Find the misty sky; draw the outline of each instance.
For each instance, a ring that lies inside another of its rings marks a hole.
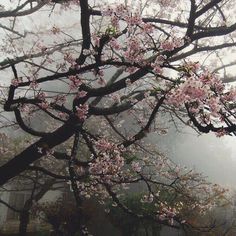
[[[228,187],[234,187],[236,184],[236,137],[227,136],[220,138],[216,137],[215,134],[207,134],[197,135],[196,132],[189,128],[184,128],[181,132],[176,132],[174,127],[168,131],[168,135],[159,137],[158,136],[156,145],[159,146],[160,142],[161,149],[165,153],[177,164],[185,165],[188,167],[193,168],[197,171],[202,172],[205,176],[209,176],[210,180],[227,186]]]

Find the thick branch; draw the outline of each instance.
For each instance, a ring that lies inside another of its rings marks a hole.
[[[77,118],[72,116],[66,123],[55,131],[40,139],[38,141],[31,145],[22,152],[9,161],[7,163],[0,167],[0,185],[4,185],[7,181],[16,176],[25,170],[32,163],[40,158],[46,154],[47,150],[48,150],[64,142],[70,138],[74,133],[76,124],[78,123],[78,119]]]

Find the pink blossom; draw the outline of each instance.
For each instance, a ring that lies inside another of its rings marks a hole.
[[[168,51],[172,51],[175,47],[175,45],[173,41],[167,40],[163,42],[162,42],[160,46],[161,46],[162,49]]]
[[[43,92],[39,92],[36,97],[41,100],[44,100],[46,96],[47,95]]]
[[[122,47],[121,46],[118,41],[119,40],[117,40],[113,38],[110,42],[109,42],[111,47],[113,48],[111,49],[118,50]]]
[[[123,54],[123,55],[126,59],[128,61],[131,63],[141,63],[143,61],[143,57],[144,55],[142,51],[143,51],[143,46],[140,39],[137,37],[131,37],[129,38],[128,38],[126,43],[127,45],[126,51]]]
[[[142,19],[140,15],[141,14],[138,14],[137,12],[132,15],[125,16],[126,23],[131,26],[134,25],[138,25],[142,24]]]
[[[216,137],[220,137],[224,136],[228,134],[224,129],[221,129],[215,133]]]
[[[196,73],[200,68],[200,64],[197,62],[191,62],[191,61],[187,63],[184,65],[184,69],[185,67],[186,69],[189,73],[191,72]]]
[[[76,107],[76,109],[77,113],[76,113],[79,119],[83,121],[87,118],[89,108],[87,104],[82,104],[84,105],[79,105],[79,107]]]
[[[19,79],[12,79],[11,81],[11,85],[15,86],[16,88],[19,84],[20,83],[23,81],[22,78],[17,78]]]
[[[113,150],[114,148],[114,144],[105,139],[99,139],[99,140],[95,142],[95,144],[96,148],[100,151],[107,152],[105,151]]]
[[[154,198],[153,194],[149,194],[148,196],[146,195],[143,196],[141,200],[142,203],[152,203],[154,199]]]
[[[227,93],[223,95],[223,99],[226,101],[236,101],[236,88],[231,87],[229,91]]]
[[[101,157],[97,158],[95,162],[90,164],[90,166],[89,170],[91,174],[96,175],[100,175],[102,174],[107,176],[102,177],[98,177],[103,179],[102,180],[106,182],[113,178],[119,173],[121,169],[124,165],[124,158],[118,154],[116,154],[112,156],[106,155],[108,154],[103,154]]]
[[[33,80],[30,84],[30,88],[35,89],[38,87],[38,84],[36,80]]]
[[[114,28],[119,29],[119,19],[116,15],[112,15],[111,20],[111,24]]]
[[[44,45],[42,43],[38,43],[36,46],[42,51],[40,52],[43,52],[47,51],[48,48]]]
[[[175,37],[171,37],[173,38],[166,40],[163,42],[161,42],[160,46],[163,50],[170,51],[174,50],[176,48],[183,46],[184,42],[183,39]]]
[[[43,103],[42,101],[39,105],[41,108],[45,110],[49,108],[49,103],[45,101]]]
[[[207,103],[209,106],[212,113],[212,114],[216,114],[220,111],[221,107],[219,98],[217,97],[213,97],[213,96],[209,99],[208,99]]]
[[[103,17],[104,16],[111,16],[113,14],[114,10],[114,9],[109,6],[106,8],[102,9],[101,13]]]
[[[194,77],[189,77],[191,78],[187,78],[185,82],[183,82],[180,86],[176,88],[169,94],[167,98],[167,102],[170,104],[172,104],[178,107],[183,105],[183,104],[187,102],[202,101],[208,97],[209,93],[211,93],[210,88],[209,86],[204,85],[201,81]]]
[[[82,83],[81,79],[80,79],[76,76],[70,76],[68,77],[71,83],[70,84],[70,89],[75,90],[73,89],[78,89],[79,87]]]
[[[68,118],[68,114],[61,112],[58,113],[59,118],[63,119],[67,119]]]
[[[163,72],[162,68],[158,65],[154,65],[156,66],[153,68],[154,73],[158,74],[162,74]]]
[[[93,34],[92,35],[93,42],[95,46],[99,47],[100,43],[100,39],[99,35],[96,35],[95,33]]]
[[[76,63],[74,58],[70,53],[66,53],[64,56],[64,60],[72,65],[75,65]]]
[[[61,29],[60,31],[60,28],[59,28],[55,26],[54,26],[51,31],[52,31],[53,34],[57,34],[60,33]]]
[[[153,33],[154,27],[149,23],[142,23],[141,28],[142,26],[143,31],[148,34],[149,34]]]
[[[79,91],[77,96],[80,98],[82,98],[86,96],[87,94],[87,92],[82,90],[83,91]]]
[[[133,72],[137,71],[137,67],[133,66],[129,67],[127,67],[125,71],[129,73],[130,74],[135,73]]]
[[[132,169],[136,172],[141,172],[141,168],[142,169],[139,163],[137,162],[132,162],[131,167],[132,165]]]
[[[120,96],[117,94],[113,94],[115,95],[111,95],[111,98],[115,101],[113,102],[120,103],[121,99],[120,101]]]
[[[66,96],[64,95],[57,95],[55,98],[55,102],[58,104],[64,104],[66,101]]]

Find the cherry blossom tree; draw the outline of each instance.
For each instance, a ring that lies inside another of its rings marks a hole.
[[[236,91],[234,87],[224,83],[233,80],[227,70],[236,63],[223,55],[233,55],[234,39],[236,27],[234,0],[211,0],[157,1],[122,1],[118,3],[111,1],[67,0],[24,0],[1,5],[0,17],[2,21],[1,28],[5,33],[1,50],[3,56],[0,65],[3,76],[1,88],[1,101],[4,127],[16,126],[36,138],[35,142],[29,145],[0,167],[0,185],[4,184],[27,169],[40,168],[33,164],[47,154],[67,161],[71,187],[76,198],[78,209],[81,205],[82,197],[99,196],[103,201],[108,198],[129,214],[141,218],[147,218],[174,227],[184,227],[189,225],[181,214],[181,199],[190,198],[193,205],[203,212],[211,206],[225,191],[217,186],[208,184],[197,174],[176,166],[144,141],[150,132],[155,132],[161,135],[167,131],[161,126],[161,118],[163,114],[169,114],[202,133],[214,132],[218,137],[225,135],[234,135],[236,131],[235,118],[235,105]],[[141,182],[145,185],[148,193],[142,196],[142,201],[156,202],[156,208],[150,215],[136,214],[119,200],[121,191],[128,186]],[[179,200],[172,204],[168,204],[158,195],[159,191],[173,193]],[[26,28],[21,23],[25,17],[30,17],[36,27]],[[44,19],[46,26],[39,28],[36,23],[40,19]],[[57,175],[44,167],[40,169],[50,175]],[[83,144],[86,148],[86,155],[80,150]],[[199,187],[193,188],[197,182]]]

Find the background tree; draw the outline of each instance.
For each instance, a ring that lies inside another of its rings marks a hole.
[[[23,236],[27,234],[27,228],[31,218],[32,214],[32,209],[44,196],[48,191],[52,191],[61,190],[61,195],[65,191],[67,186],[66,182],[70,180],[70,176],[66,174],[66,165],[62,160],[58,161],[53,157],[48,154],[45,158],[43,158],[27,168],[27,170],[22,173],[15,178],[8,182],[9,183],[5,187],[1,187],[0,192],[3,193],[10,193],[10,200],[13,195],[21,193],[22,194],[27,193],[25,200],[18,205],[15,206],[16,202],[3,200],[4,199],[0,199],[0,203],[3,204],[16,214],[19,216],[19,235]],[[20,138],[15,139],[8,137],[4,132],[1,136],[1,142],[0,146],[1,154],[1,162],[7,162],[10,156],[15,153],[20,151],[24,147],[25,143],[35,142],[32,140],[28,140],[29,137],[21,135]],[[47,169],[44,168],[46,165]]]

